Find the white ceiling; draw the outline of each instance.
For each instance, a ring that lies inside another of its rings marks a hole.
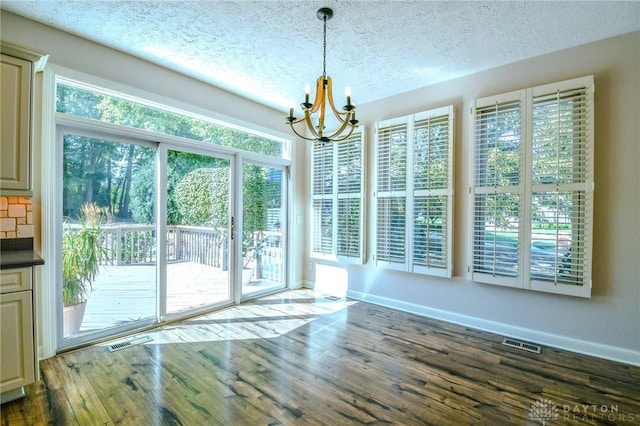
[[[447,1],[351,1],[347,0],[279,1],[10,1],[2,0],[2,8],[205,81],[256,101],[285,111],[292,102],[301,103],[305,84],[313,85],[322,71],[322,22],[316,16],[317,9],[327,6],[334,10],[334,17],[328,23],[327,48],[327,74],[332,77],[336,100],[347,85],[351,88],[354,102],[361,104],[501,65],[640,29],[640,1],[576,1]]]

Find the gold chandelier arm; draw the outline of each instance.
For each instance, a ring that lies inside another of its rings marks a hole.
[[[350,129],[346,135],[335,139],[334,140],[333,135],[330,139],[333,141],[331,142],[339,142],[343,141],[351,136],[353,132],[357,126],[355,125],[350,125]]]
[[[347,120],[343,120],[341,116],[344,114],[339,111],[335,106],[332,94],[332,83],[331,79],[328,75],[327,78],[327,95],[331,109],[336,117],[340,122],[346,121]],[[347,118],[349,117],[344,117]]]
[[[341,124],[339,128],[330,136],[327,137],[335,141],[340,140],[342,139],[335,139],[333,138],[337,136],[344,131],[345,128],[350,124],[348,118],[349,118],[351,114],[349,113],[345,119],[343,120],[339,117]],[[352,128],[350,133],[353,132],[353,128],[355,127],[352,123],[351,126]]]
[[[299,138],[309,141],[314,141],[318,139],[314,137],[312,138],[305,136],[299,133],[298,132],[293,125],[295,123],[291,122],[287,124],[289,124],[292,130]],[[297,121],[296,122],[296,123],[302,121],[302,119]]]
[[[316,93],[315,97],[314,102],[310,110],[311,114],[317,112],[321,105],[325,95],[324,78],[325,77],[321,76],[317,79],[316,89]]]
[[[316,131],[315,127],[313,124],[311,117],[311,113],[309,110],[305,110],[304,112],[306,124],[307,124],[308,129],[316,139],[318,139],[322,136],[321,132]]]

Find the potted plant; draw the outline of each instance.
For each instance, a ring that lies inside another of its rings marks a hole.
[[[66,227],[63,234],[63,260],[62,264],[63,280],[63,314],[64,336],[68,336],[79,331],[85,311],[87,297],[92,289],[92,285],[96,278],[101,260],[106,257],[106,250],[99,244],[103,233],[100,228],[103,212],[96,204],[84,204],[81,209],[80,228]]]
[[[242,284],[248,284],[257,272],[257,278],[261,278],[262,260],[262,253],[264,244],[262,239],[256,236],[256,234],[252,232],[247,232],[243,240],[243,259],[242,280]]]

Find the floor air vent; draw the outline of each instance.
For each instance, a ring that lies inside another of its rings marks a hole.
[[[537,345],[509,338],[504,338],[503,345],[509,346],[531,352],[539,354],[541,353],[541,347]]]
[[[108,351],[113,352],[133,346],[143,343],[151,341],[153,339],[147,335],[142,335],[144,336],[139,336],[128,339],[114,343],[108,346]]]

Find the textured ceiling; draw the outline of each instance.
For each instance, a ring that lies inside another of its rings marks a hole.
[[[301,102],[305,84],[313,85],[322,71],[322,22],[316,18],[316,9],[327,6],[334,9],[334,17],[328,23],[327,48],[327,74],[332,77],[336,99],[346,86],[351,87],[353,100],[360,104],[501,65],[640,29],[640,2],[504,1],[474,2],[452,1],[217,1],[3,1],[2,8],[43,23],[120,50],[205,81],[261,103],[284,110],[293,102]]]

